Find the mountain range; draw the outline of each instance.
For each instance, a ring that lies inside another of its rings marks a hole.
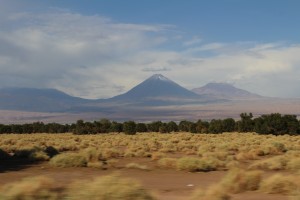
[[[130,119],[139,120],[167,120],[185,118],[211,117],[218,118],[225,116],[231,116],[239,112],[243,112],[248,110],[263,114],[265,108],[270,108],[264,112],[280,112],[279,106],[271,107],[272,102],[278,102],[278,99],[264,97],[235,87],[226,83],[209,83],[202,87],[189,90],[160,74],[155,74],[125,93],[106,99],[93,100],[74,97],[55,89],[17,88],[4,88],[0,89],[0,116],[3,111],[8,116],[7,112],[11,110],[15,114],[13,119],[0,117],[0,120],[7,120],[13,123],[17,118],[19,121],[18,112],[27,112],[28,119],[25,113],[23,119],[36,121],[41,119],[38,117],[30,117],[32,112],[43,113],[51,113],[50,117],[57,116],[66,116],[66,122],[72,115],[72,120],[77,118],[92,119],[102,118],[102,117],[119,120],[126,120]],[[299,102],[297,98],[291,103],[287,103],[286,108],[290,109],[292,104],[297,106]],[[53,117],[53,121],[58,120]],[[49,115],[43,114],[44,117]]]
[[[104,99],[92,100],[74,97],[55,89],[20,88],[6,88],[0,89],[0,109],[5,110],[17,110],[43,112],[66,112],[92,110],[98,110],[106,105],[120,105],[151,106],[184,105],[183,104],[199,103],[220,102],[232,99],[247,98],[258,98],[260,96],[241,89],[236,88],[231,85],[223,83],[210,83],[202,87],[189,90],[160,74],[155,74],[150,77],[127,92],[108,99]]]

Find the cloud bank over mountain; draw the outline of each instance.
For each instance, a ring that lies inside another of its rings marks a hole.
[[[169,77],[185,87],[191,89],[209,82],[227,82],[265,96],[300,97],[299,87],[300,83],[300,44],[283,41],[276,41],[267,43],[254,41],[217,42],[208,42],[201,36],[189,37],[181,28],[173,24],[146,24],[117,21],[108,16],[96,15],[89,15],[78,12],[53,8],[40,12],[28,8],[24,11],[19,4],[4,1],[1,11],[6,9],[0,20],[0,87],[36,87],[55,88],[72,95],[87,98],[107,98],[126,91],[143,80],[154,72],[162,71]]]

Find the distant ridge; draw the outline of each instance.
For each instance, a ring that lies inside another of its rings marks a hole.
[[[76,105],[82,104],[89,101],[81,98],[74,97],[55,89],[49,89],[27,88],[2,88],[0,91],[0,109],[7,110],[18,110],[31,111],[54,112],[58,112],[65,111]]]
[[[245,99],[262,98],[262,96],[250,92],[242,89],[237,88],[230,84],[226,83],[209,83],[205,85],[205,86],[197,88],[192,89],[192,91],[200,95],[206,95],[217,98],[234,99]]]

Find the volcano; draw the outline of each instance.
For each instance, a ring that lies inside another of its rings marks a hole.
[[[155,100],[178,99],[193,99],[198,98],[201,96],[183,87],[171,80],[160,74],[155,74],[125,93],[111,98],[111,100],[125,100],[129,101],[146,100],[157,99]]]
[[[192,89],[192,91],[200,95],[204,95],[209,96],[213,98],[217,98],[234,99],[252,99],[263,98],[260,95],[249,92],[249,91],[234,87],[233,85],[226,83],[209,83],[204,86],[199,88]]]
[[[197,94],[183,87],[171,80],[160,74],[155,74],[125,93],[114,97],[109,100],[113,101],[132,102],[148,105],[170,104],[177,102],[177,103],[182,102],[186,100],[192,100],[199,99],[200,95]]]

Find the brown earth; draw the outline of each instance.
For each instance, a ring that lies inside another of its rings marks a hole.
[[[217,183],[226,173],[225,171],[202,172],[194,173],[156,168],[154,162],[144,159],[138,159],[130,158],[132,159],[120,161],[122,165],[127,162],[131,162],[136,161],[137,163],[146,164],[150,167],[150,170],[131,169],[123,168],[117,166],[114,168],[105,170],[89,168],[56,168],[50,167],[48,163],[32,164],[11,162],[1,163],[0,172],[0,187],[4,184],[20,180],[23,178],[42,175],[48,176],[54,179],[59,187],[63,187],[75,180],[93,179],[93,178],[114,173],[118,173],[122,176],[132,178],[137,180],[159,200],[184,200],[188,199],[195,189],[199,187],[204,189],[213,184]],[[288,196],[264,194],[256,191],[254,192],[248,192],[232,195],[232,200],[287,200]],[[273,175],[273,172],[268,172],[265,176]]]

